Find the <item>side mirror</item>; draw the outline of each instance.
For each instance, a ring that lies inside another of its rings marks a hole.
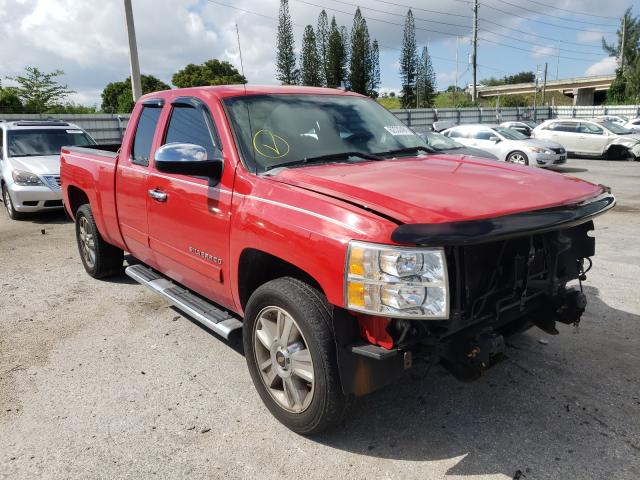
[[[501,141],[499,137],[495,136],[492,136],[488,138],[490,139],[488,140],[492,141],[497,144],[498,143]]]
[[[207,150],[203,147],[195,144],[179,143],[170,143],[162,146],[156,150],[154,158],[156,168],[161,172],[204,177],[219,180],[221,176],[223,167],[223,160],[221,151],[216,148],[214,152],[214,158],[209,160]]]

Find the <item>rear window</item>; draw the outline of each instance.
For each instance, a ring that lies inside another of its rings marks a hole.
[[[44,155],[59,155],[60,151],[63,146],[84,146],[95,145],[95,142],[82,130],[71,128],[65,129],[41,129],[7,130],[7,148],[8,156],[13,157],[46,156]]]
[[[556,122],[558,123],[553,123],[549,125],[548,129],[551,130],[556,131],[569,132],[576,133],[577,129],[577,123],[573,122]]]
[[[448,132],[448,136],[451,138],[467,138],[467,133],[461,129],[454,129]]]

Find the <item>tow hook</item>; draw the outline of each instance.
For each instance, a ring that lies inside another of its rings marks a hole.
[[[486,332],[478,334],[473,337],[453,342],[449,345],[442,357],[442,363],[448,370],[460,380],[469,381],[476,379],[481,376],[483,372],[501,360],[505,351],[505,344],[503,336],[494,332]]]

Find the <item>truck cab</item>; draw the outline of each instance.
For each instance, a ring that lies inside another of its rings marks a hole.
[[[393,382],[416,364],[442,364],[460,378],[474,379],[502,357],[505,335],[535,326],[556,334],[556,322],[577,323],[586,305],[586,295],[566,284],[583,280],[594,250],[593,219],[614,206],[616,200],[605,187],[556,174],[464,155],[437,154],[423,140],[373,100],[350,92],[315,87],[238,86],[179,89],[145,95],[137,102],[120,147],[63,147],[61,173],[65,208],[74,219],[80,257],[87,273],[96,279],[122,273],[125,250],[136,260],[128,261],[125,273],[225,339],[242,333],[245,356],[255,388],[271,413],[290,429],[303,434],[316,433],[341,423],[352,400]]]

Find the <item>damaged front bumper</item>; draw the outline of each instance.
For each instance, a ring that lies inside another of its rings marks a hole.
[[[557,334],[556,322],[571,324],[578,322],[586,306],[586,298],[580,289],[595,249],[595,239],[587,234],[594,228],[592,219],[615,206],[615,198],[604,188],[603,193],[587,201],[555,208],[483,220],[434,225],[401,225],[395,231],[392,238],[395,242],[445,247],[449,273],[449,287],[451,294],[450,317],[446,320],[432,320],[384,319],[386,331],[393,339],[394,349],[389,349],[363,342],[357,327],[357,321],[346,311],[337,311],[334,320],[340,370],[345,393],[360,395],[368,393],[390,382],[418,361],[442,364],[458,377],[467,380],[476,378],[501,357],[504,351],[504,337],[535,325],[550,334]],[[566,286],[571,281],[577,281],[579,289]]]

